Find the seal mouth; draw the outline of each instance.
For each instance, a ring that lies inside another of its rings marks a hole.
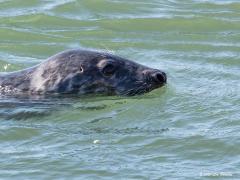
[[[141,95],[149,92],[155,89],[157,89],[165,85],[166,83],[166,81],[160,84],[161,83],[157,84],[153,83],[149,83],[141,81],[138,81],[133,89],[128,90],[126,91],[120,92],[120,95],[123,96],[130,96]]]
[[[163,86],[167,83],[167,76],[165,72],[155,69],[146,69],[142,71],[142,76],[139,77],[139,80],[136,80],[131,83],[131,88],[123,90],[122,92],[118,93],[119,95],[124,96],[130,96],[139,95],[150,92],[151,91],[155,89],[159,88]]]

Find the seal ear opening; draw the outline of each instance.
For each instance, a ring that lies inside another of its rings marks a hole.
[[[79,69],[80,73],[83,73],[84,71],[84,69],[82,65],[81,65]]]

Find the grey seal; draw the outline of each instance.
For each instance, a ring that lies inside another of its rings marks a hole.
[[[167,81],[167,76],[163,71],[156,69],[150,68],[124,58],[111,54],[102,52],[76,49],[77,50],[70,50],[62,52],[51,57],[39,65],[26,69],[18,71],[6,73],[0,73],[0,94],[27,94],[31,95],[38,94],[95,94],[118,95],[124,95],[128,96],[142,94],[163,86]]]

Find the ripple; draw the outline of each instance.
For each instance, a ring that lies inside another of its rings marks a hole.
[[[161,89],[142,96],[132,97],[37,97],[33,98],[25,97],[0,97],[0,171],[2,179],[57,179],[61,178],[80,179],[202,179],[201,175],[205,172],[215,173],[230,172],[233,179],[238,179],[239,159],[238,154],[240,94],[239,78],[240,3],[236,0],[192,0],[152,0],[148,1],[140,0],[133,1],[121,0],[95,0],[89,1],[85,0],[35,1],[0,0],[0,71],[7,71],[17,70],[37,64],[48,57],[60,51],[72,48],[82,48],[113,52],[118,55],[131,59],[139,63],[166,71],[168,75],[168,85]]]

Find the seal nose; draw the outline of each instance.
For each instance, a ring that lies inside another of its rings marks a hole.
[[[167,82],[167,78],[166,73],[159,71],[155,71],[157,72],[153,72],[151,75],[151,76],[153,80],[156,84],[162,84]]]

